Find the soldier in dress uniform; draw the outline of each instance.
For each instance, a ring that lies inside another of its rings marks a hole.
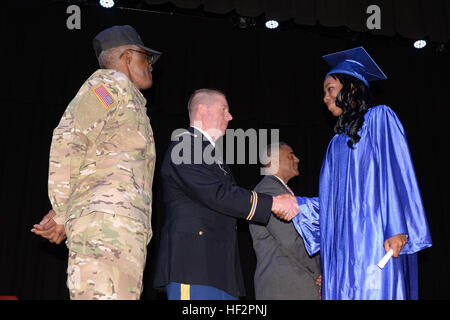
[[[151,221],[152,185],[155,162],[155,147],[152,129],[146,111],[146,100],[140,91],[152,87],[152,66],[162,53],[146,47],[137,33],[130,25],[109,27],[93,38],[93,46],[101,68],[92,74],[82,86],[67,108],[53,134],[50,152],[48,190],[53,209],[31,231],[59,244],[67,237],[66,244],[69,250],[67,283],[71,299],[139,299],[142,291],[142,277],[146,259],[146,248],[152,236]]]
[[[296,199],[286,193],[273,196],[245,189],[238,186],[227,164],[221,161],[220,148],[216,149],[217,140],[225,134],[228,124],[232,119],[225,94],[218,90],[204,88],[194,91],[188,103],[190,126],[183,133],[176,135],[164,158],[161,169],[161,175],[165,208],[165,221],[162,231],[153,286],[165,290],[169,300],[235,300],[245,295],[245,291],[238,248],[237,223],[238,219],[266,224],[272,212],[282,219],[289,220],[299,212]]]

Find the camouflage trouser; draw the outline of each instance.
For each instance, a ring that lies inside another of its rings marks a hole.
[[[146,260],[146,243],[147,231],[142,224],[130,218],[97,212],[69,221],[66,225],[67,243],[69,252],[67,285],[69,289],[71,299],[139,299],[142,291],[142,278]]]

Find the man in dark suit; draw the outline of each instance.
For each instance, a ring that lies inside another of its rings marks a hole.
[[[319,254],[309,258],[302,239],[291,222],[283,221],[272,215],[266,225],[251,223],[249,227],[253,241],[253,245],[257,258],[257,264],[254,278],[255,294],[256,300],[287,300],[320,299],[319,291],[320,279],[320,259]],[[266,167],[268,169],[273,168],[271,174],[265,176],[255,188],[255,191],[275,196],[288,192],[294,194],[287,184],[291,178],[299,175],[298,166],[299,160],[295,155],[292,148],[285,143],[280,143],[268,146],[267,155],[270,161]]]
[[[201,89],[194,92],[188,103],[190,125],[189,129],[172,137],[174,141],[167,151],[162,166],[163,195],[166,208],[165,222],[162,231],[153,287],[165,287],[169,299],[212,299],[216,300],[235,299],[245,294],[238,250],[236,222],[239,218],[266,224],[272,211],[284,219],[291,220],[298,212],[298,206],[295,197],[287,194],[275,197],[248,190],[237,186],[230,170],[215,154],[215,144],[218,138],[224,135],[229,122],[232,118],[225,95],[218,90]]]

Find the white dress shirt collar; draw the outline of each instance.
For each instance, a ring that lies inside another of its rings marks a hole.
[[[275,175],[273,175],[274,177],[278,179],[289,192],[294,195],[293,191],[289,188],[285,182],[279,177]]]
[[[208,140],[213,146],[214,148],[215,146],[215,142],[214,142],[209,134],[201,129],[195,126],[192,125],[190,126],[196,129],[202,133]]]

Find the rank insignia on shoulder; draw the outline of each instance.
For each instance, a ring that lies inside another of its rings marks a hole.
[[[111,95],[108,91],[103,85],[99,85],[93,89],[93,91],[97,97],[102,103],[106,109],[109,109],[115,102]]]
[[[193,137],[197,137],[197,135],[188,131],[185,131],[181,133],[176,135],[175,138],[177,138],[184,135],[189,135]]]

